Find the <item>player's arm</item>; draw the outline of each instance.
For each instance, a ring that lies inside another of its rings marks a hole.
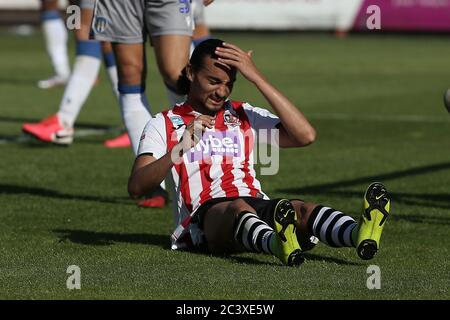
[[[183,154],[198,143],[206,127],[212,128],[215,120],[212,116],[202,115],[187,125],[180,141],[167,153],[158,159],[152,153],[143,153],[136,158],[128,183],[128,192],[132,198],[137,198],[149,192],[161,184],[161,183],[169,173],[172,166],[182,160]]]
[[[251,58],[252,51],[246,52],[235,45],[224,43],[225,48],[217,48],[216,53],[219,57],[219,61],[234,67],[248,80],[254,84],[270,104],[280,120],[279,130],[279,143],[280,147],[299,147],[309,145],[315,140],[316,132],[315,130],[306,118],[293,103],[288,100],[283,94],[272,85],[268,81],[257,68]]]
[[[134,163],[128,183],[128,192],[132,198],[137,198],[154,189],[163,181],[169,172],[173,165],[171,158],[171,153],[168,153],[158,160],[151,154],[143,154],[137,157]]]

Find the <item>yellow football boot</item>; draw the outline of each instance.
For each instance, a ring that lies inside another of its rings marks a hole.
[[[285,264],[289,266],[299,266],[304,260],[298,240],[297,240],[295,223],[297,218],[295,210],[290,201],[286,199],[281,199],[274,208],[274,222],[275,236],[271,246],[273,254],[276,256]]]
[[[356,245],[358,254],[362,259],[367,260],[372,259],[380,247],[380,239],[383,228],[389,215],[390,205],[390,197],[384,185],[375,181],[368,187],[364,197],[364,211],[361,217],[356,231],[357,233]]]

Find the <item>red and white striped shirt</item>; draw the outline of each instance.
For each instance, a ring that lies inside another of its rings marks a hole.
[[[198,209],[200,205],[213,198],[250,196],[268,199],[261,189],[261,185],[256,176],[254,168],[254,142],[259,129],[273,130],[280,121],[277,117],[265,109],[253,107],[250,104],[228,100],[223,108],[216,115],[214,128],[206,129],[200,142],[183,155],[183,161],[174,165],[171,171],[176,199],[174,214],[175,221],[179,223],[190,213]],[[138,155],[150,153],[158,159],[170,151],[180,140],[187,124],[194,120],[199,114],[186,104],[176,105],[172,110],[159,113],[146,124],[141,139]]]

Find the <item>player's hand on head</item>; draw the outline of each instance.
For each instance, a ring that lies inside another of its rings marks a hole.
[[[263,77],[262,75],[256,66],[252,59],[253,50],[245,51],[233,44],[225,43],[224,41],[223,46],[225,47],[217,47],[215,52],[219,58],[218,60],[223,63],[231,67],[236,68],[248,81],[255,82]]]

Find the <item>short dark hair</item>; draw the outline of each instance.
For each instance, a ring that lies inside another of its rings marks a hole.
[[[215,53],[216,47],[223,47],[223,40],[217,39],[207,39],[196,46],[193,52],[189,61],[194,71],[198,70],[203,66],[204,60],[206,56],[216,59],[219,57]],[[187,77],[187,65],[183,70],[177,82],[177,88],[180,94],[188,94],[190,89],[190,81]]]

